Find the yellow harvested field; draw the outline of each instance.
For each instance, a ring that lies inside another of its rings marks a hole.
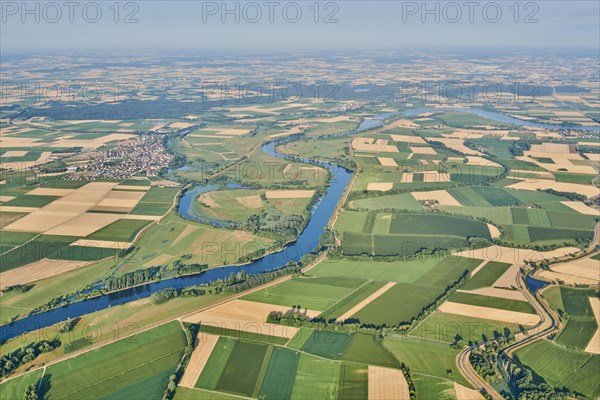
[[[429,183],[433,182],[437,183],[442,182],[450,182],[451,180],[450,174],[445,172],[433,171],[426,171],[422,173],[423,175],[423,182],[425,183]]]
[[[410,400],[410,393],[409,388],[404,376],[403,372],[399,369],[386,368],[377,366],[369,365],[368,368],[368,400]]]
[[[172,128],[179,129],[184,129],[192,126],[196,124],[195,123],[181,122],[175,122],[168,125]]]
[[[116,184],[108,182],[91,182],[77,189],[45,206],[34,211],[4,228],[5,230],[14,231],[21,231],[42,233],[54,228],[83,213],[94,207],[97,203],[105,197]]]
[[[98,213],[82,213],[60,225],[45,232],[45,234],[52,235],[60,235],[85,237],[102,228],[122,218],[122,215],[118,214]]]
[[[471,277],[472,277],[482,269],[488,262],[489,261],[483,260],[476,268],[475,267],[471,273]]]
[[[54,196],[58,196],[62,197],[74,191],[76,189],[49,188],[41,187],[30,191],[25,194],[30,195],[37,195]]]
[[[598,217],[600,217],[600,210],[590,207],[584,203],[579,201],[562,201],[561,203],[565,205],[582,214],[590,215]]]
[[[465,251],[454,252],[453,254],[464,257],[484,260],[489,261],[496,261],[514,264],[522,263],[525,260],[535,260],[551,259],[578,252],[580,249],[573,247],[565,247],[550,251],[540,252],[530,249],[522,249],[505,247],[494,245],[483,248],[464,250]]]
[[[575,145],[545,142],[541,144],[531,144],[531,152],[552,153],[563,154],[576,153]]]
[[[501,233],[499,229],[494,225],[489,223],[487,224],[490,234],[491,238],[494,239],[499,238],[501,235]]]
[[[467,165],[474,165],[490,167],[502,168],[503,167],[499,164],[493,161],[484,158],[479,156],[466,156],[467,160]]]
[[[439,311],[452,314],[492,320],[516,324],[521,324],[525,326],[535,325],[540,319],[538,315],[512,311],[464,304],[445,301],[438,309]]]
[[[494,282],[493,287],[505,288],[518,287],[517,282],[517,276],[519,272],[521,265],[520,263],[514,263]]]
[[[587,158],[592,161],[596,163],[600,163],[600,153],[584,153]]]
[[[535,191],[539,189],[543,190],[548,189],[552,189],[560,191],[578,193],[586,196],[590,198],[600,195],[600,188],[597,188],[590,185],[556,182],[551,180],[535,179],[526,179],[526,180],[507,186],[507,188],[516,189]]]
[[[196,347],[193,352],[183,375],[179,383],[180,386],[191,388],[194,388],[197,381],[206,365],[211,354],[218,341],[219,337],[216,335],[206,334],[199,332],[197,336]]]
[[[129,248],[133,244],[129,242],[108,241],[104,240],[83,239],[79,239],[71,244],[71,246],[78,246],[99,247],[116,249],[120,250]]]
[[[236,199],[239,203],[245,207],[254,209],[258,209],[263,207],[263,203],[259,195],[253,195],[249,196],[237,197]]]
[[[112,208],[118,208],[122,211],[127,212],[131,211],[138,203],[145,194],[145,192],[141,191],[111,191],[96,205],[95,209]]]
[[[351,120],[351,116],[335,116],[337,117],[323,118],[318,118],[312,119],[309,121],[324,123],[334,123]]]
[[[394,286],[397,282],[389,282],[366,298],[362,301],[340,316],[337,320],[339,321],[343,321],[349,318],[360,311],[362,309],[376,299],[382,295]]]
[[[411,192],[411,194],[417,201],[434,200],[438,201],[439,205],[458,206],[462,206],[462,204],[455,199],[450,193],[445,190],[432,190],[434,191],[429,191]]]
[[[555,271],[542,270],[536,272],[533,276],[536,278],[551,282],[557,283],[562,282],[565,284],[574,285],[598,285],[598,279],[590,279],[572,275],[555,272]]]
[[[6,196],[0,195],[0,202],[7,202],[16,198],[17,197],[11,196]]]
[[[373,152],[377,153],[382,152],[399,152],[398,148],[393,145],[389,145],[387,140],[360,137],[353,139],[352,143],[352,147],[354,150],[368,152]]]
[[[290,307],[248,301],[239,299],[235,299],[224,304],[197,313],[183,318],[183,322],[199,323],[231,329],[252,333],[258,333],[289,338],[293,337],[298,330],[298,328],[272,324],[265,322],[270,311],[279,311],[284,312],[288,311]],[[321,312],[317,311],[309,310],[308,314],[311,318],[316,316]]]
[[[265,194],[267,199],[293,199],[306,198],[310,198],[314,195],[314,190],[268,190]]]
[[[455,382],[454,383],[454,387],[456,399],[463,400],[485,400],[483,396],[476,390],[468,388]]]
[[[30,207],[10,206],[0,205],[0,213],[3,212],[11,212],[28,213],[33,212],[39,210],[39,208],[35,207]]]
[[[435,138],[435,141],[443,143],[446,146],[461,153],[468,155],[484,156],[485,154],[475,150],[469,148],[464,145],[464,139],[456,138]]]
[[[437,153],[432,147],[425,146],[421,146],[419,147],[410,147],[410,151],[415,154],[434,155],[438,154]]]
[[[575,278],[582,278],[600,283],[600,262],[589,257],[585,257],[577,259],[571,260],[564,262],[551,265],[551,270],[558,273],[572,276]]]
[[[414,174],[412,173],[403,173],[401,179],[401,183],[412,183],[413,181]]]
[[[394,184],[391,182],[386,182],[382,183],[368,183],[367,190],[368,191],[388,191],[392,189]]]
[[[595,333],[588,344],[585,350],[587,352],[595,354],[600,354],[600,299],[596,297],[590,297],[589,299],[597,324],[597,328]]]
[[[397,167],[398,165],[394,159],[392,158],[378,157],[377,156],[378,160],[382,166]]]
[[[25,156],[28,152],[29,151],[13,150],[11,151],[7,151],[2,154],[2,157],[21,157]]]
[[[491,287],[485,287],[472,290],[457,290],[461,292],[482,295],[492,297],[522,301],[528,301],[520,290],[510,290]]]
[[[10,286],[21,284],[25,284],[64,273],[90,264],[90,262],[84,261],[52,260],[44,258],[38,261],[0,273],[0,289]]]
[[[425,140],[422,138],[418,136],[414,136],[402,135],[391,134],[390,136],[392,140],[392,141],[399,142],[409,143],[422,144],[426,144]]]

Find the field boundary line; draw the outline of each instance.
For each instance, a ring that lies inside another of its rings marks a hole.
[[[355,289],[347,295],[342,298],[338,300],[332,304],[326,309],[322,311],[320,315],[324,314],[325,313],[337,304],[345,299],[349,297],[363,287],[371,282],[375,281],[371,279],[368,279],[368,280]]]

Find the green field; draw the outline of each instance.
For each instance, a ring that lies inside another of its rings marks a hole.
[[[340,359],[342,355],[351,341],[354,334],[344,333],[340,333],[324,331],[314,331],[308,339],[304,343],[301,348],[302,351],[322,357],[332,359]]]
[[[452,302],[477,306],[484,307],[493,308],[511,311],[533,314],[535,315],[536,313],[532,306],[528,302],[524,301],[494,297],[470,293],[458,292],[451,296],[448,300]]]
[[[232,351],[226,363],[222,373],[217,383],[216,390],[247,396],[252,396],[259,377],[260,370],[267,351],[268,345],[243,341],[236,341]]]
[[[171,188],[151,187],[144,196],[131,212],[131,214],[138,215],[150,215],[157,216],[164,215],[169,210],[173,203],[175,197],[180,189],[178,188]]]
[[[260,392],[260,399],[281,399],[290,398],[294,387],[294,382],[299,365],[301,356],[300,352],[280,347],[275,347],[273,351]]]
[[[490,238],[489,230],[486,224],[468,219],[458,217],[442,215],[418,214],[395,214],[390,227],[390,234],[407,234],[416,236],[423,235],[443,235],[463,237],[467,237],[476,236],[484,238]]]
[[[0,385],[0,394],[2,399],[9,400],[23,399],[25,391],[28,385],[32,384],[38,387],[39,382],[42,377],[43,373],[43,369],[37,369],[37,370],[15,378],[6,381]]]
[[[415,260],[410,259],[399,261],[386,262],[382,261],[359,261],[344,259],[326,259],[318,265],[311,269],[310,274],[319,277],[333,277],[340,276],[357,278],[362,279],[370,279],[389,282],[397,282],[412,283],[417,279],[435,266],[440,261],[433,257],[421,257]]]
[[[456,399],[454,387],[453,383],[450,381],[423,375],[415,375],[412,378],[419,398],[425,399],[448,400],[454,400]]]
[[[395,326],[402,322],[408,322],[419,314],[423,308],[434,302],[436,298],[442,294],[447,286],[458,279],[467,270],[471,270],[481,263],[480,260],[457,257],[449,257],[442,260],[412,283],[398,283],[352,316],[364,324]],[[403,302],[398,303],[400,297]]]
[[[440,341],[450,344],[456,340],[457,335],[461,337],[466,344],[470,341],[475,343],[479,343],[485,338],[489,339],[493,338],[497,335],[504,335],[507,328],[510,332],[517,333],[520,331],[520,327],[516,324],[452,314],[436,311],[431,314],[410,332],[411,335],[417,337],[434,341]]]
[[[320,317],[328,320],[340,317],[362,301],[385,285],[385,282],[379,281],[369,281],[346,297],[337,302],[322,313]]]
[[[134,239],[138,232],[153,221],[128,219],[120,219],[106,226],[86,237],[86,239],[95,240],[130,242]]]
[[[342,363],[320,359],[302,353],[297,371],[291,398],[300,400],[315,399],[336,399],[339,394],[342,368]]]
[[[195,386],[202,389],[214,390],[216,389],[220,378],[224,371],[229,358],[237,342],[233,339],[225,337],[220,337],[207,362]]]
[[[600,356],[574,350],[566,349],[555,344],[547,340],[540,340],[524,348],[517,350],[516,355],[523,364],[531,368],[537,374],[543,378],[548,384],[562,388],[566,387],[573,391],[581,393],[590,398],[595,398],[600,395],[600,382],[598,379],[598,372],[600,369]]]
[[[497,262],[493,261],[489,261],[473,276],[460,288],[463,290],[472,290],[487,287],[491,287],[498,278],[504,274],[504,272],[512,265],[508,263]]]
[[[378,197],[356,200],[352,202],[351,206],[355,208],[375,210],[380,209],[396,209],[400,210],[404,209],[418,211],[422,210],[423,208],[419,202],[409,193],[405,193],[401,194],[397,194],[378,196]]]
[[[49,379],[49,388],[45,398],[50,400],[64,398],[117,398],[144,399],[161,397],[167,384],[169,375],[175,371],[183,355],[185,340],[180,323],[173,322],[139,334],[127,339],[119,341],[50,366],[46,370],[46,379]]]
[[[366,365],[353,363],[344,363],[342,367],[342,375],[340,395],[339,398],[346,400],[363,400],[368,398],[368,370]]]
[[[374,335],[372,335],[361,333],[357,333],[352,336],[352,339],[344,352],[341,360],[365,363],[371,365],[396,368],[399,366],[398,362],[381,344]]]
[[[384,342],[384,346],[391,351],[398,360],[408,366],[413,373],[419,373],[431,376],[452,380],[468,387],[470,386],[467,380],[461,374],[456,364],[456,357],[460,351],[452,349],[447,343],[428,341],[408,336],[398,337],[387,336]],[[450,369],[451,373],[447,373]]]
[[[560,301],[556,298],[551,298],[550,303],[562,313],[566,312],[567,318],[565,326],[556,339],[556,343],[569,347],[577,349],[585,349],[598,327],[589,298],[596,296],[595,290],[570,288],[561,286],[559,291],[560,297]],[[545,297],[548,291],[544,292]]]
[[[325,310],[329,307],[336,301],[345,297],[366,281],[356,279],[349,285],[341,280],[326,278],[294,278],[276,285],[266,288],[243,297],[243,299],[247,300],[292,307],[297,304],[302,308],[306,308],[320,311]]]
[[[61,198],[58,196],[36,195],[24,195],[3,203],[3,206],[28,207],[37,207],[39,208],[51,203],[55,200]]]

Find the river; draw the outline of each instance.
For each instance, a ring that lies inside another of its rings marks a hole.
[[[182,288],[209,282],[228,277],[230,273],[245,270],[249,274],[255,274],[284,267],[287,262],[299,260],[316,248],[320,236],[326,226],[338,203],[352,177],[351,172],[335,164],[288,156],[277,152],[274,147],[280,142],[271,142],[263,146],[262,150],[271,156],[314,164],[327,168],[333,176],[326,192],[313,208],[312,217],[296,241],[285,246],[281,251],[263,257],[243,266],[227,266],[210,269],[199,274],[176,278],[167,279],[112,293],[106,294],[45,311],[19,320],[13,323],[0,326],[0,341],[4,341],[29,331],[49,326],[62,321],[130,302],[139,299],[148,297],[154,292],[167,288]],[[451,109],[451,110],[467,112],[501,122],[527,126],[538,126],[567,129],[575,129],[585,131],[598,130],[597,127],[572,127],[543,124],[520,120],[500,114],[474,109]],[[382,114],[364,120],[357,129],[344,132],[336,135],[345,135],[357,133],[381,126],[387,118],[399,115],[414,115],[429,111],[441,110],[437,108],[422,108],[406,111]],[[182,197],[183,205],[177,210],[185,217],[202,220],[187,213],[192,200],[204,191],[213,190],[211,184],[190,189]],[[210,223],[215,221],[205,221]]]

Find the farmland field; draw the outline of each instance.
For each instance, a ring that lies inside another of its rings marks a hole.
[[[267,349],[267,345],[242,341],[236,341],[234,346],[216,386],[216,390],[239,394],[251,397],[254,391]]]
[[[409,366],[412,372],[452,380],[467,386],[469,385],[465,378],[462,376],[456,364],[456,358],[458,351],[451,348],[448,344],[410,337],[387,337],[382,344],[400,361]],[[448,371],[452,371],[449,375]]]
[[[301,358],[301,354],[293,350],[277,347],[273,351],[260,392],[260,398],[269,399],[277,399],[288,398],[291,396],[294,386],[294,382]]]
[[[345,350],[342,356],[342,360],[346,361],[363,362],[372,365],[376,365],[386,367],[398,367],[399,365],[397,361],[381,344],[374,335],[372,335],[361,333],[357,333],[352,336],[351,341]]]
[[[366,365],[351,363],[344,363],[342,369],[342,375],[340,395],[339,399],[360,400],[367,398],[368,388],[368,371]]]
[[[306,340],[300,350],[322,357],[332,359],[340,359],[342,355],[352,340],[353,336],[352,334],[323,331],[314,331],[310,337]]]
[[[151,397],[161,396],[165,388],[170,374],[174,372],[182,356],[185,343],[183,332],[178,322],[174,322],[133,336],[137,341],[136,346],[131,346],[130,340],[122,340],[48,367],[46,375],[50,380],[50,387],[46,397],[50,399],[58,399],[68,397],[86,398],[115,397],[125,396],[129,398],[145,399]]]
[[[140,230],[146,226],[152,221],[138,220],[133,220],[121,219],[101,229],[86,237],[86,239],[95,240],[120,241],[127,242],[132,241]]]
[[[316,279],[300,278],[296,278],[259,291],[243,297],[247,300],[255,301],[292,307],[294,305],[299,305],[303,308],[315,310],[324,310],[331,306],[334,302],[345,297],[355,289],[366,281],[355,279],[349,285],[336,283],[336,279],[314,278]]]
[[[292,394],[290,398],[299,400],[308,399],[336,399],[340,392],[340,384],[342,367],[342,363],[319,359],[303,353],[300,358],[300,362],[298,366]]]
[[[501,275],[505,273],[507,269],[512,265],[508,263],[490,261],[483,266],[473,277],[460,288],[463,290],[471,290],[486,287],[491,287]]]
[[[473,305],[483,307],[496,308],[511,311],[522,312],[524,313],[535,314],[535,311],[528,302],[487,296],[469,293],[457,292],[449,298],[449,301],[457,303]]]
[[[600,356],[596,355],[592,355],[581,351],[566,349],[546,340],[542,340],[517,351],[516,354],[522,363],[532,369],[551,385],[562,387],[566,387],[571,390],[579,392],[590,398],[596,398],[600,393],[600,384],[597,378],[597,373],[600,368]]]

